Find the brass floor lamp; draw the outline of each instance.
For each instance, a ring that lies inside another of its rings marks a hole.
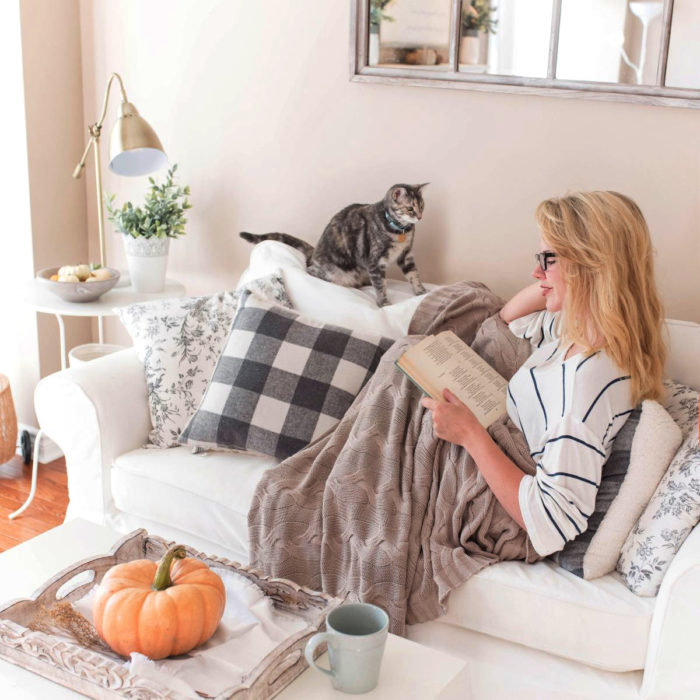
[[[104,223],[100,155],[100,136],[108,105],[110,90],[114,80],[118,80],[122,98],[119,117],[112,129],[110,140],[110,155],[109,168],[118,175],[127,176],[136,176],[145,175],[167,166],[167,157],[158,136],[146,120],[141,117],[133,104],[128,101],[122,78],[116,73],[112,73],[106,87],[102,111],[99,120],[89,128],[90,138],[80,161],[73,173],[74,178],[80,178],[91,147],[94,153],[100,253],[100,264],[105,267]]]
[[[100,136],[108,105],[110,90],[115,78],[119,82],[122,98],[119,118],[112,129],[110,141],[110,159],[109,166],[112,171],[122,176],[134,176],[145,175],[167,166],[167,158],[160,141],[152,127],[141,117],[133,104],[128,101],[121,76],[112,72],[107,84],[102,111],[99,120],[89,128],[90,137],[81,159],[73,174],[75,179],[80,178],[91,147],[94,152],[100,255],[100,264],[105,267],[104,223],[100,155]],[[31,488],[29,495],[23,505],[18,510],[8,515],[9,519],[14,519],[25,511],[33,500],[36,490],[40,441],[43,433],[40,429],[35,437]],[[102,339],[101,316],[98,320],[99,325],[100,343]],[[0,377],[0,394],[3,394],[4,385]],[[16,438],[10,438],[13,450]]]

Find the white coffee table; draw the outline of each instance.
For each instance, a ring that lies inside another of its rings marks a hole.
[[[112,546],[122,535],[108,528],[78,519],[64,524],[0,554],[0,602],[27,597],[54,574],[78,561],[108,552]],[[394,700],[464,699],[463,691],[458,694],[458,688],[464,687],[465,661],[396,636],[389,634],[378,687],[362,698]],[[79,698],[81,695],[11,663],[0,659],[0,697],[14,700]],[[300,700],[347,699],[351,696],[333,690],[327,677],[308,669],[278,695],[281,700]],[[322,665],[327,666],[325,655],[319,660]]]

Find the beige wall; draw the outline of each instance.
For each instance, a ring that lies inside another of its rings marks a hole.
[[[159,133],[172,162],[179,162],[183,181],[191,185],[193,204],[186,237],[172,245],[169,275],[182,280],[193,295],[231,286],[246,264],[249,247],[237,237],[238,231],[286,231],[315,242],[330,216],[349,202],[378,200],[394,182],[432,182],[426,191],[427,213],[417,232],[416,255],[424,279],[436,282],[478,278],[506,296],[528,281],[537,237],[532,211],[541,199],[573,189],[610,188],[629,194],[639,202],[649,221],[658,254],[658,272],[669,315],[700,322],[700,113],[692,110],[526,96],[358,84],[348,81],[349,3],[229,0],[80,2],[86,125],[95,119],[109,72],[122,73],[129,98]],[[105,188],[123,197],[140,197],[146,180],[128,180],[107,174]],[[109,259],[124,265],[120,240],[108,235]],[[117,340],[125,338],[115,321],[107,335]],[[94,229],[95,209],[88,199],[89,222]]]
[[[88,134],[82,123],[82,102],[80,20],[78,0],[21,0],[21,13],[28,162],[31,205],[31,224],[35,271],[47,267],[88,261],[86,222],[86,186],[84,181],[76,181],[70,176],[84,149]],[[59,336],[57,321],[52,315],[37,314],[39,341],[40,374],[44,376],[60,369]],[[66,342],[69,347],[92,341],[92,332],[89,319],[65,318]],[[93,187],[92,171],[87,175]]]
[[[85,188],[83,183],[75,183],[69,175],[83,148],[80,24],[78,0],[14,0],[0,4],[0,54],[4,71],[3,100],[0,123],[4,137],[1,183],[3,207],[3,224],[0,236],[0,258],[3,272],[0,278],[0,325],[2,332],[0,371],[9,376],[18,419],[22,424],[36,424],[33,406],[33,391],[39,377],[61,368],[56,319],[35,312],[21,302],[22,288],[39,268],[87,259]],[[92,340],[90,322],[73,320],[66,323],[67,342],[73,345]]]
[[[4,71],[3,90],[3,106],[0,112],[0,126],[8,138],[4,139],[0,172],[0,189],[3,199],[3,224],[0,230],[0,258],[3,262],[0,279],[0,372],[9,377],[18,420],[24,423],[34,423],[32,391],[38,379],[38,339],[35,319],[24,306],[17,303],[17,290],[33,275],[33,260],[27,155],[27,139],[24,100],[20,11],[18,2],[0,3],[0,61]]]

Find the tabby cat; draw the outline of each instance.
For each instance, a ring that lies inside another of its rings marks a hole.
[[[411,285],[415,295],[426,293],[419,277],[412,252],[415,225],[422,217],[424,203],[421,191],[428,183],[419,185],[397,184],[391,187],[381,201],[371,204],[351,204],[333,216],[315,247],[293,236],[284,233],[254,234],[241,231],[240,236],[249,242],[258,243],[267,240],[277,240],[300,250],[306,255],[308,274],[343,286],[358,287],[370,284],[374,287],[378,306],[389,304],[386,288],[386,267],[395,260]]]

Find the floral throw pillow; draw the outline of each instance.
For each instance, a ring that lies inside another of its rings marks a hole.
[[[149,446],[164,448],[177,446],[180,434],[196,411],[203,397],[236,313],[240,296],[243,291],[252,290],[282,306],[291,307],[280,273],[253,280],[236,292],[223,292],[210,296],[168,299],[136,304],[116,310],[132,339],[138,356],[144,364],[152,426],[148,439]]]
[[[674,556],[690,532],[700,520],[700,450],[696,425],[695,431],[691,431],[679,449],[646,508],[625,542],[617,567],[631,590],[640,596],[656,596],[664,576]]]
[[[667,391],[667,395],[665,403],[665,407],[668,412],[681,429],[684,439],[693,432],[698,432],[699,422],[699,393],[687,386],[671,380],[664,381],[664,386]]]

